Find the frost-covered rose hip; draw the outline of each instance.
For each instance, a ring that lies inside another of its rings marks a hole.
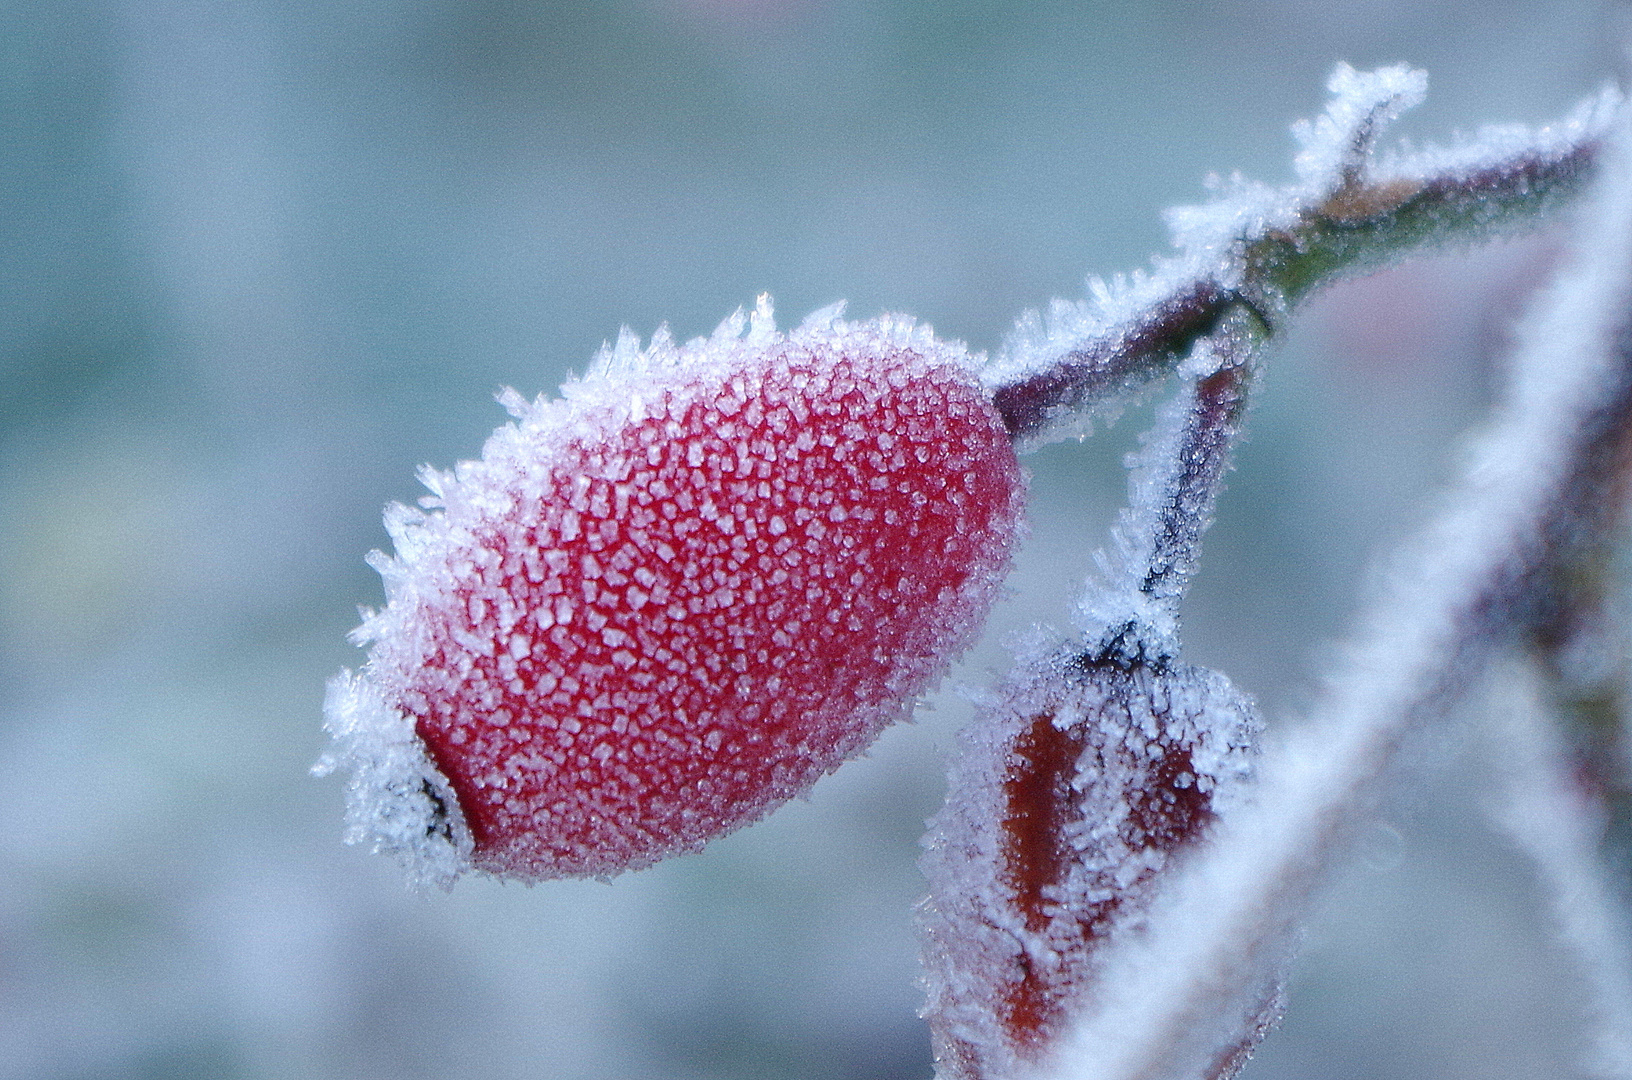
[[[1205,837],[1218,817],[1243,801],[1251,781],[1259,723],[1255,704],[1220,673],[1174,661],[1149,662],[1112,654],[1098,658],[1069,645],[1030,654],[964,733],[945,805],[932,821],[922,865],[931,893],[920,911],[930,1024],[936,1049],[937,1076],[949,1080],[1020,1076],[1037,1072],[1080,1012],[1094,1004],[1104,955],[1115,936],[1137,931],[1163,876]],[[1233,1075],[1278,1014],[1277,984],[1271,983],[1235,1045],[1207,1076],[1217,1080]]]
[[[501,399],[517,419],[491,436],[481,458],[443,474],[426,470],[424,511],[393,505],[385,518],[397,553],[370,557],[385,579],[388,606],[367,616],[354,639],[372,644],[366,668],[334,679],[325,712],[338,745],[320,768],[351,768],[350,836],[399,853],[417,879],[448,881],[467,868],[524,880],[613,873],[687,850],[759,817],[868,745],[968,645],[993,597],[1020,529],[1023,483],[1013,448],[964,350],[901,318],[847,324],[830,308],[786,336],[776,332],[765,300],[752,317],[728,320],[714,336],[676,347],[662,330],[644,352],[628,334],[558,401]]]

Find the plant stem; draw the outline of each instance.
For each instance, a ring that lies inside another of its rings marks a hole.
[[[1141,455],[1145,462],[1134,472],[1130,504],[1117,526],[1119,544],[1124,548],[1122,572],[1108,581],[1091,584],[1084,605],[1083,628],[1090,640],[1084,657],[1092,662],[1163,663],[1179,656],[1179,611],[1190,580],[1198,566],[1202,537],[1211,523],[1213,510],[1246,410],[1257,359],[1269,334],[1267,323],[1237,307],[1218,328],[1196,344],[1176,400],[1164,410]]]
[[[1584,125],[1575,142],[1536,144],[1475,168],[1414,177],[1406,169],[1367,179],[1358,168],[1345,172],[1337,188],[1315,194],[1287,192],[1298,204],[1294,212],[1271,224],[1256,223],[1242,230],[1216,259],[1179,276],[1140,309],[1111,321],[1092,336],[1066,344],[1054,357],[1009,376],[993,389],[995,405],[1017,441],[1046,440],[1051,428],[1107,399],[1171,371],[1201,339],[1213,333],[1234,312],[1247,308],[1277,333],[1288,313],[1323,286],[1347,275],[1378,269],[1411,251],[1432,245],[1476,240],[1529,223],[1583,189],[1602,150],[1597,128]]]

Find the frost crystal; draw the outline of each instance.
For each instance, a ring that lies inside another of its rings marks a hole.
[[[1363,73],[1340,61],[1326,83],[1333,96],[1324,113],[1312,121],[1300,121],[1293,125],[1293,133],[1301,148],[1294,161],[1297,174],[1312,191],[1325,192],[1350,179],[1365,165],[1379,132],[1400,115],[1422,103],[1426,96],[1428,73],[1401,64]]]
[[[396,505],[386,514],[396,556],[374,555],[390,601],[354,634],[372,647],[365,671],[338,679],[327,711],[340,759],[355,771],[354,829],[401,853],[404,832],[423,831],[417,874],[446,879],[448,861],[469,851],[465,866],[521,880],[616,873],[688,849],[761,816],[867,746],[972,638],[994,595],[1020,528],[1023,484],[1012,446],[963,349],[900,317],[848,324],[829,308],[783,336],[764,299],[754,313],[729,318],[713,336],[677,347],[661,329],[647,350],[627,331],[558,402],[501,396],[516,419],[490,438],[480,460],[423,476],[432,493],[420,511]],[[431,794],[453,793],[442,817]]]
[[[957,1080],[1016,1075],[1042,1060],[1076,1013],[1091,1002],[1101,949],[1114,937],[1136,930],[1159,873],[1206,834],[1211,823],[1239,798],[1252,770],[1252,744],[1260,726],[1254,705],[1217,672],[1185,665],[1125,665],[1058,650],[1031,658],[964,734],[946,805],[932,822],[922,863],[932,891],[922,910],[928,1006],[942,1077]]]

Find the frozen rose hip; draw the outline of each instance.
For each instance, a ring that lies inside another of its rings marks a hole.
[[[829,309],[786,336],[776,332],[764,301],[751,319],[731,319],[711,338],[676,347],[661,332],[645,352],[627,335],[557,402],[504,399],[517,420],[493,434],[480,460],[424,477],[433,494],[422,511],[396,506],[386,516],[397,553],[371,557],[387,583],[388,606],[368,616],[355,639],[372,644],[366,669],[334,680],[326,712],[338,745],[323,766],[352,768],[351,836],[398,852],[417,878],[448,881],[466,868],[524,880],[614,873],[689,849],[762,816],[871,743],[971,640],[992,600],[1020,529],[1024,483],[1009,439],[964,350],[901,318],[845,324]]]

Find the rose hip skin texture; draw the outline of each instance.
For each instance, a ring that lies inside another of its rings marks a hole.
[[[377,631],[368,675],[411,722],[468,828],[473,868],[522,880],[615,873],[688,849],[758,818],[867,746],[972,638],[992,598],[1018,532],[1024,483],[1008,437],[962,353],[919,331],[903,336],[838,323],[843,332],[776,338],[758,347],[734,341],[733,362],[645,373],[630,384],[636,406],[584,399],[521,407],[519,426],[500,430],[480,461],[432,482],[444,507],[409,522],[387,576],[428,564],[438,582],[416,589],[392,642]]]

